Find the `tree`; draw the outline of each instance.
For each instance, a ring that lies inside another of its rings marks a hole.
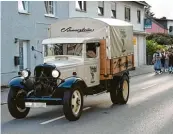
[[[156,33],[158,34],[155,33],[153,34],[149,34],[151,35],[147,36],[147,40],[152,40],[156,42],[161,45],[172,45],[173,43],[173,36],[171,35],[160,33]]]
[[[151,6],[149,5],[147,6],[145,6],[144,10],[145,8],[145,15],[146,15],[153,18],[155,14],[152,12],[151,11]]]

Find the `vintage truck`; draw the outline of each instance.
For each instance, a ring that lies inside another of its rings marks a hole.
[[[133,39],[133,26],[126,22],[117,19],[103,18],[96,18],[77,17],[60,20],[53,24],[49,28],[49,38],[42,40],[44,63],[36,66],[32,75],[30,69],[26,69],[19,71],[18,76],[13,78],[9,83],[10,90],[8,96],[8,108],[10,113],[13,117],[18,119],[26,117],[29,112],[31,107],[45,107],[48,105],[63,105],[64,116],[70,121],[74,121],[80,118],[83,108],[83,97],[89,95],[107,92],[110,92],[110,98],[113,104],[126,104],[129,97],[129,70],[134,69]]]

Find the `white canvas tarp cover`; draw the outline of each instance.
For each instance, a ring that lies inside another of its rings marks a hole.
[[[133,26],[127,22],[115,19],[105,18],[92,18],[81,17],[77,18],[72,18],[61,20],[51,25],[50,30],[50,38],[95,38],[106,39],[107,51],[106,49],[107,55],[109,59],[126,55],[133,53]]]

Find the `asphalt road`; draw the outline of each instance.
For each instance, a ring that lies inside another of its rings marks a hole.
[[[67,134],[173,134],[173,74],[164,74],[155,76],[152,72],[151,74],[143,75],[132,78],[130,84],[131,88],[129,102],[125,105],[112,105],[110,98],[108,93],[103,94],[98,96],[90,96],[85,99],[85,108],[80,120],[74,122],[70,122],[64,118],[62,108],[62,106],[51,106],[47,108],[32,109],[27,117],[27,118],[19,120],[13,119],[9,113],[6,104],[1,106],[1,126],[2,134]]]

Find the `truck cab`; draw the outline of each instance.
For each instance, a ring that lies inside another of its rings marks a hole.
[[[56,65],[59,69],[61,73],[61,78],[64,79],[70,76],[76,74],[74,75],[78,76],[84,80],[88,88],[89,87],[95,86],[100,84],[100,39],[92,38],[77,38],[79,39],[73,38],[57,38],[55,39],[51,39],[43,40],[43,45],[44,55],[43,53],[44,59],[44,63],[48,63],[49,64],[51,63]]]

